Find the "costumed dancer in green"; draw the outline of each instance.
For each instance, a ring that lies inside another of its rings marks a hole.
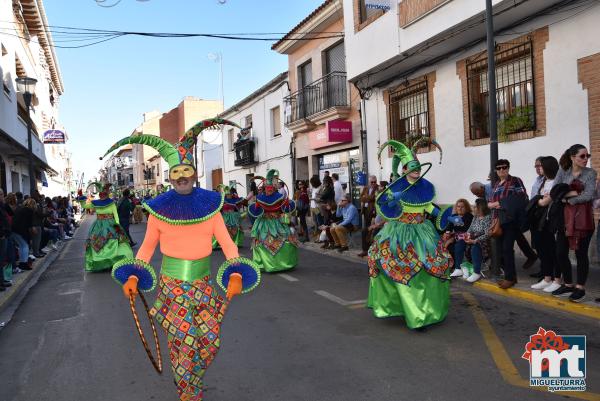
[[[226,186],[222,184],[218,185],[218,190],[224,194],[224,203],[221,211],[228,231],[235,244],[239,247],[243,246],[244,238],[244,234],[242,226],[242,222],[244,215],[240,210],[246,200],[239,197],[235,188],[238,184],[234,182],[232,186]],[[213,240],[213,250],[219,247],[218,243],[214,237]]]
[[[80,189],[77,200],[80,204],[82,209],[94,210],[96,214],[96,219],[91,227],[86,241],[85,266],[85,271],[99,271],[111,269],[114,264],[121,260],[128,258],[132,258],[133,254],[128,237],[120,225],[116,204],[109,196],[109,192],[111,184],[102,185],[101,183],[95,182],[89,185],[87,189],[94,186],[99,194],[99,199],[95,200],[88,199]]]
[[[251,260],[239,257],[238,251],[227,230],[220,211],[223,204],[223,194],[193,187],[198,177],[193,161],[193,150],[198,136],[205,128],[216,127],[222,124],[236,125],[226,120],[216,118],[199,122],[186,133],[175,146],[158,137],[144,134],[127,137],[116,143],[106,154],[126,144],[143,144],[155,148],[170,166],[169,179],[174,188],[144,203],[144,207],[150,214],[144,240],[137,254],[137,259],[130,259],[117,263],[113,269],[113,278],[122,285],[126,297],[131,297],[139,291],[152,291],[158,282],[158,296],[150,313],[166,331],[171,365],[180,401],[202,401],[203,376],[219,351],[221,323],[231,299],[235,295],[252,291],[260,282],[260,270]],[[217,284],[227,292],[227,301],[220,295],[211,278],[210,262],[212,236],[217,238],[227,260],[220,267],[216,278]],[[149,262],[159,244],[163,257],[159,280]]]
[[[298,242],[296,234],[292,231],[289,222],[289,214],[295,210],[295,202],[277,191],[277,185],[279,181],[279,171],[272,169],[267,174],[258,188],[263,188],[265,192],[256,196],[256,202],[249,205],[248,212],[255,220],[251,231],[252,241],[253,259],[265,272],[277,272],[292,269],[297,265],[298,258],[297,254]]]
[[[376,199],[376,209],[378,214],[387,221],[375,238],[368,252],[368,261],[370,281],[367,306],[372,309],[375,316],[379,318],[404,316],[407,326],[413,330],[445,320],[449,307],[449,289],[448,272],[452,259],[450,254],[444,247],[437,230],[427,216],[434,216],[437,228],[442,230],[447,226],[451,211],[450,207],[442,211],[432,203],[435,196],[434,186],[423,177],[431,167],[431,163],[420,163],[412,151],[402,143],[395,141],[388,141],[380,147],[379,155],[388,145],[394,149],[392,165],[395,180]],[[404,173],[399,177],[398,168],[401,163]],[[441,151],[439,145],[434,141],[429,141],[434,145]]]

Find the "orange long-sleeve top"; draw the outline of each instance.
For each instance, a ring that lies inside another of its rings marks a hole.
[[[137,258],[149,263],[154,253],[156,247],[160,242],[160,250],[162,254],[175,258],[189,260],[197,260],[209,256],[212,252],[212,241],[213,235],[220,245],[227,259],[239,257],[238,249],[227,230],[221,213],[217,213],[212,217],[201,223],[186,225],[175,225],[162,221],[151,215],[148,220],[145,238],[137,254]]]

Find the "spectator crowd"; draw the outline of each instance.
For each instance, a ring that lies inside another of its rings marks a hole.
[[[53,198],[45,197],[35,190],[30,197],[19,192],[6,194],[0,188],[0,265],[2,272],[0,279],[0,291],[4,291],[12,285],[12,276],[28,270],[32,270],[32,262],[37,259],[45,257],[47,253],[56,250],[59,242],[71,239],[77,225],[74,208],[68,197],[57,197]]]

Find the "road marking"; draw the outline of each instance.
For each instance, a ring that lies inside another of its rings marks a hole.
[[[300,280],[288,274],[283,273],[279,273],[278,276],[286,280],[292,282],[296,282]]]
[[[346,306],[363,304],[367,301],[365,300],[347,301],[328,292],[323,290],[316,290],[315,293],[329,300],[342,306]]]
[[[502,289],[495,284],[486,280],[474,283],[474,286],[480,289],[504,296],[516,298],[530,302],[572,313],[578,314],[596,319],[600,319],[600,308],[594,306],[590,306],[583,303],[576,303],[568,301],[564,299],[554,297],[547,295],[533,293],[516,288]]]
[[[494,361],[504,380],[512,386],[519,387],[542,392],[549,394],[546,389],[539,387],[531,387],[528,380],[522,378],[503,345],[476,299],[472,294],[464,292],[462,294],[467,302],[481,333]],[[585,392],[562,391],[553,393],[560,396],[566,396],[591,401],[600,401],[600,394]]]
[[[60,295],[67,295],[80,294],[82,291],[79,289],[73,289],[65,292],[59,293],[57,294]]]

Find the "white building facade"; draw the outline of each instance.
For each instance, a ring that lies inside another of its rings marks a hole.
[[[27,126],[28,114],[22,94],[17,92],[16,78],[28,76],[37,80],[30,113],[32,124],[32,148],[36,188],[46,195],[66,195],[72,178],[69,154],[64,145],[49,145],[45,148],[43,141],[43,134],[49,130],[62,129],[58,119],[59,96],[63,93],[63,84],[42,0],[0,0],[0,14],[6,25],[11,27],[9,33],[5,28],[0,34],[0,76],[2,80],[2,93],[0,97],[0,185],[5,192],[17,192],[30,193],[29,160]],[[53,161],[46,157],[49,149],[53,154]],[[52,165],[56,160],[60,161],[56,167]]]
[[[363,107],[368,141],[368,170],[382,179],[387,179],[392,171],[389,152],[382,153],[381,166],[376,155],[379,145],[390,139],[410,142],[411,136],[428,135],[443,147],[443,163],[438,165],[440,154],[433,148],[419,149],[419,160],[434,163],[426,178],[435,183],[438,203],[451,203],[469,194],[468,187],[472,181],[485,181],[490,169],[489,134],[487,120],[487,62],[485,22],[485,2],[472,0],[409,0],[384,2],[373,0],[344,0],[346,54],[349,80],[365,91]],[[495,0],[493,6],[496,40],[496,59],[499,147],[499,157],[511,161],[511,174],[521,177],[529,189],[535,177],[534,162],[537,156],[560,156],[571,144],[580,143],[589,147],[592,153],[600,150],[600,123],[596,120],[600,109],[600,23],[600,6],[597,2],[533,0],[522,2]],[[596,160],[591,167],[600,167]]]
[[[287,82],[287,71],[280,74],[268,83],[247,97],[223,112],[222,117],[238,124],[243,130],[225,125],[222,130],[223,146],[223,182],[226,186],[233,182],[243,185],[245,189],[238,187],[238,195],[246,194],[253,176],[265,176],[268,170],[277,168],[280,177],[292,191],[293,176],[292,171],[291,140],[293,135],[284,127],[284,109],[283,100],[289,93]],[[239,133],[243,135],[245,139],[240,141],[238,137]]]

